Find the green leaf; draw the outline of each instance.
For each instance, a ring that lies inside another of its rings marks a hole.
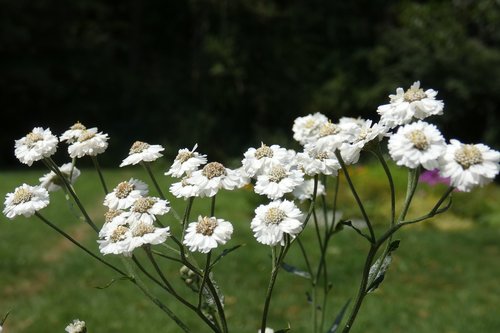
[[[368,277],[368,281],[371,281],[367,289],[367,293],[370,293],[376,290],[385,278],[385,275],[392,261],[392,254],[399,246],[401,240],[394,240],[389,244],[386,256],[383,258],[381,257],[377,259],[370,269],[369,275]]]
[[[340,324],[344,316],[349,304],[351,300],[350,298],[344,305],[339,312],[336,317],[331,327],[327,332],[328,333],[333,333],[337,331],[337,330],[340,326]]]
[[[11,311],[10,309],[4,316],[3,319],[0,320],[0,326],[4,324],[8,317]]]
[[[311,279],[311,276],[309,272],[303,271],[295,267],[284,262],[282,262],[281,267],[282,268],[286,271],[293,274],[301,277],[307,279]]]

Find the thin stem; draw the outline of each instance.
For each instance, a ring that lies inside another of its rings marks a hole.
[[[363,205],[357,192],[355,189],[344,161],[343,160],[339,151],[337,150],[335,154],[340,164],[350,188],[353,195],[359,207],[370,233],[371,243],[375,242],[375,238],[376,239],[372,225]]]
[[[106,196],[109,192],[105,182],[104,177],[102,173],[101,169],[98,162],[97,156],[91,156],[91,158],[95,167],[96,171],[97,170],[101,184],[103,188],[105,194]]]
[[[389,183],[391,200],[391,226],[394,225],[395,221],[395,188],[393,179],[389,168],[386,162],[384,157],[383,157],[380,144],[378,144],[376,150],[374,150],[374,153],[379,160],[386,174]]]
[[[99,257],[93,253],[84,246],[77,241],[57,226],[48,220],[39,213],[35,211],[35,215],[39,218],[45,223],[52,228],[71,242],[78,247],[84,251],[89,255],[112,269],[118,273],[126,277],[128,277],[128,275],[118,268]]]
[[[281,263],[277,261],[280,261],[276,258],[275,254],[275,250],[273,246],[272,251],[273,249],[272,262],[272,268],[271,275],[266,294],[261,324],[261,328],[260,333],[264,333],[266,328],[267,320],[271,298],[276,279],[279,271],[279,267]]]
[[[206,257],[206,261],[204,270],[203,271],[202,281],[200,287],[198,298],[198,308],[200,309],[202,305],[203,294],[203,290],[205,286],[207,279],[209,279],[210,264],[212,251],[209,251]],[[219,297],[216,295],[214,295],[214,297]]]
[[[305,248],[300,238],[297,238],[297,241],[302,254],[304,258],[307,269],[311,277],[311,280],[314,280],[314,274],[311,267],[310,262],[307,255]]]

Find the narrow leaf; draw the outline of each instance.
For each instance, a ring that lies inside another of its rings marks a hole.
[[[340,324],[344,316],[349,304],[351,300],[350,298],[344,305],[339,312],[336,317],[331,327],[327,332],[328,333],[333,333],[337,331],[337,330],[340,326]]]
[[[106,289],[108,288],[114,283],[121,280],[131,280],[131,278],[129,277],[121,277],[117,279],[112,279],[109,283],[103,286],[97,286],[94,288],[101,289]]]
[[[222,258],[228,254],[244,245],[245,244],[240,244],[228,249],[224,249],[222,253],[218,255],[216,259],[212,262],[211,267],[214,267],[216,263],[222,259]]]
[[[0,326],[4,324],[8,317],[11,311],[10,309],[4,316],[3,319],[0,320]]]
[[[387,271],[392,261],[392,254],[399,246],[401,240],[395,240],[389,244],[386,256],[381,263],[382,258],[378,258],[375,262],[370,269],[369,274],[369,281],[371,281],[367,289],[367,292],[370,293],[376,290],[385,278],[386,271]]]
[[[281,267],[286,271],[295,275],[302,277],[302,278],[311,279],[311,276],[309,272],[303,271],[295,267],[284,262],[282,262]]]

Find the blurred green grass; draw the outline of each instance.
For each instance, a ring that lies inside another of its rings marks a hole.
[[[395,236],[402,241],[385,280],[377,291],[367,297],[352,332],[499,332],[500,318],[497,312],[500,306],[498,277],[500,273],[500,209],[497,202],[500,190],[498,185],[491,184],[470,193],[454,193],[454,202],[450,211],[429,221],[403,229]],[[181,331],[128,281],[117,281],[106,289],[98,289],[118,277],[113,272],[86,255],[56,234],[36,218],[8,220],[2,214],[0,226],[0,315],[12,310],[5,327],[6,332],[60,332],[75,317],[86,321],[91,332],[176,332]],[[227,315],[231,332],[256,332],[259,325],[265,291],[270,271],[269,248],[255,242],[249,227],[254,208],[265,201],[247,188],[237,191],[220,193],[217,197],[216,215],[232,222],[235,228],[233,239],[225,246],[246,245],[224,258],[215,268],[214,275],[225,294]],[[365,255],[368,250],[367,242],[351,230],[346,229],[335,235],[328,250],[329,273],[333,286],[330,306],[326,309],[328,321],[332,319],[346,300],[355,296]],[[276,328],[286,327],[290,323],[294,332],[307,332],[312,311],[305,296],[310,284],[305,280],[282,271],[279,276],[271,306],[269,326]],[[373,221],[377,232],[381,232],[389,219],[389,197],[385,175],[379,166],[369,164],[351,169],[353,179]],[[51,194],[51,205],[40,212],[94,251],[98,252],[95,234],[74,215],[61,191]],[[74,186],[95,222],[101,226],[104,209],[101,203],[104,195],[94,170],[84,170]],[[1,197],[23,183],[36,184],[44,170],[2,171],[0,175]],[[418,216],[428,211],[438,199],[445,187],[420,184],[410,216]],[[146,174],[140,167],[103,171],[110,189],[120,181],[134,177],[150,183]],[[198,333],[207,331],[196,318],[152,285],[152,291],[161,295],[161,299]],[[345,218],[360,218],[359,211],[342,181],[338,207]],[[160,262],[176,287],[187,297],[193,297],[182,284],[178,276],[179,265],[169,262]],[[317,258],[313,230],[309,228],[301,235],[314,263]],[[393,167],[398,197],[404,196],[406,177],[405,170]],[[195,200],[191,221],[200,213],[208,213],[210,199]],[[304,261],[294,247],[286,260],[291,264],[304,268]],[[159,168],[154,171],[163,189],[167,189],[169,180]],[[186,202],[169,196],[173,207],[182,215]],[[178,230],[178,224],[171,215],[161,220]],[[107,255],[106,259],[120,265],[121,260]]]

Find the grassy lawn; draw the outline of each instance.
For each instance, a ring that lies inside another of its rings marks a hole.
[[[402,229],[396,236],[401,242],[385,280],[379,289],[367,297],[352,332],[445,332],[500,332],[500,285],[497,280],[500,275],[500,210],[498,203],[500,187],[491,184],[470,193],[454,193],[454,202],[450,211],[431,220]],[[58,235],[36,218],[8,220],[2,214],[0,226],[0,316],[11,310],[4,332],[61,332],[74,317],[85,320],[91,332],[180,332],[177,326],[128,281],[117,281],[104,290],[99,288],[107,285],[118,275],[88,256]],[[217,197],[216,215],[233,223],[235,232],[227,247],[242,244],[246,245],[224,258],[214,270],[214,275],[225,295],[226,311],[231,332],[257,332],[270,269],[269,248],[255,242],[249,226],[254,208],[264,201],[247,188],[237,191],[220,193]],[[330,306],[325,310],[330,323],[345,301],[355,296],[364,259],[368,249],[367,241],[351,230],[345,229],[334,237],[328,250],[329,273],[332,285]],[[286,327],[290,322],[293,332],[308,332],[312,310],[307,301],[308,281],[283,271],[279,276],[271,306],[269,326],[276,328]],[[352,169],[353,178],[379,235],[389,219],[389,200],[386,177],[377,165]],[[61,191],[51,194],[51,205],[40,212],[98,254],[96,235],[77,217]],[[74,186],[95,222],[102,226],[103,202],[104,195],[94,170],[84,170]],[[0,193],[1,197],[23,183],[36,184],[44,170],[0,172]],[[418,190],[410,216],[415,217],[427,212],[438,199],[443,187],[432,187],[422,184]],[[196,332],[208,331],[192,314],[151,284],[151,289]],[[132,176],[151,183],[142,169],[105,170],[105,177],[110,188]],[[342,182],[338,208],[345,218],[361,218],[347,187]],[[179,278],[179,265],[167,260],[161,263],[176,288],[185,296],[194,298]],[[314,229],[308,227],[301,236],[310,253],[312,262],[317,261]],[[403,197],[406,184],[406,174],[401,169],[394,169],[397,192]],[[195,204],[192,219],[199,213],[208,214],[210,199],[199,199]],[[286,261],[304,269],[304,261],[295,245]],[[169,196],[176,211],[182,214],[186,203]],[[175,231],[179,230],[179,224],[170,215],[163,219]],[[156,171],[163,189],[168,188],[168,180],[160,169]],[[123,263],[118,258],[108,256],[105,258],[119,266]]]

